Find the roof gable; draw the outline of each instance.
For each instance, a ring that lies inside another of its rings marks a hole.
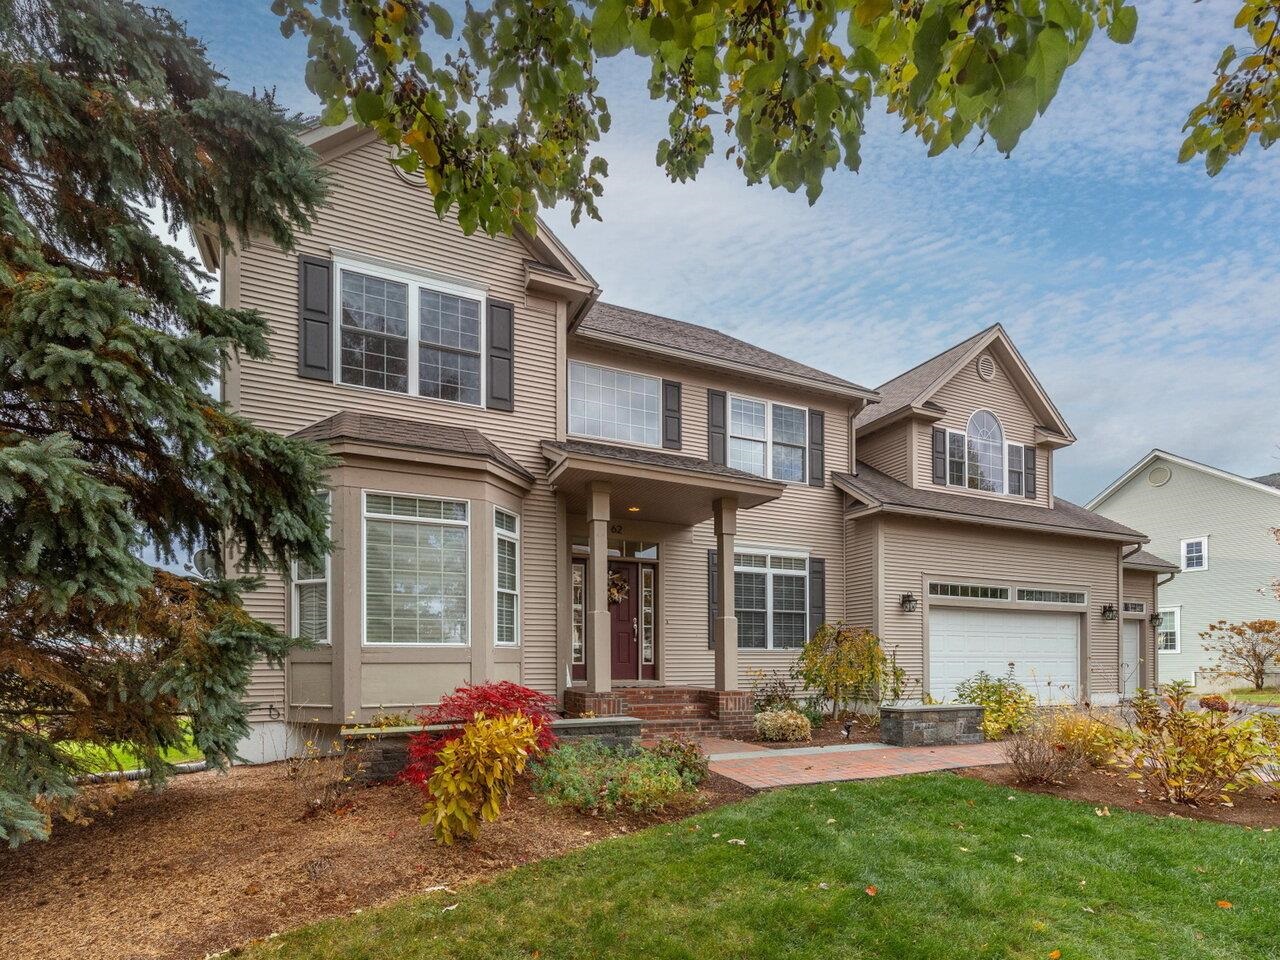
[[[989,351],[1010,376],[1011,382],[1026,401],[1033,415],[1048,433],[1060,436],[1067,442],[1075,441],[1074,434],[1001,325],[997,323],[878,387],[882,399],[880,404],[866,408],[855,421],[855,428],[864,433],[888,422],[910,409],[936,407],[934,396],[983,352]]]
[[[1159,449],[1153,449],[1086,504],[1089,509],[1095,509],[1128,484],[1158,459],[1164,459],[1174,464],[1193,470],[1267,494],[1280,496],[1280,474],[1270,474],[1251,479]]]

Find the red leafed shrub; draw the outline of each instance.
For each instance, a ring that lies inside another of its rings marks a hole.
[[[416,785],[425,793],[429,793],[428,782],[437,765],[440,749],[461,735],[461,724],[472,720],[478,713],[490,719],[520,713],[532,722],[537,735],[535,755],[545,752],[555,744],[556,738],[551,728],[555,698],[507,680],[476,685],[464,685],[442,698],[439,704],[423,709],[417,721],[425,726],[453,723],[459,724],[457,729],[444,733],[420,732],[409,739],[409,761],[401,775],[402,780]]]

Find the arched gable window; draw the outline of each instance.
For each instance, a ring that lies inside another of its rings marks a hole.
[[[967,484],[969,488],[991,492],[1003,493],[1005,486],[1005,447],[1002,427],[994,414],[985,410],[978,410],[971,416],[967,430]]]

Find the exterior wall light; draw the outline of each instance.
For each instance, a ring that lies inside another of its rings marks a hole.
[[[900,605],[903,611],[909,613],[916,612],[918,605],[918,601],[912,593],[908,592],[900,595]]]
[[[1113,604],[1105,604],[1102,608],[1101,614],[1103,621],[1114,621],[1118,619],[1118,614],[1116,606]]]
[[[1153,612],[1148,618],[1148,623],[1153,629],[1158,628],[1161,624],[1163,619],[1161,614],[1158,612]]]

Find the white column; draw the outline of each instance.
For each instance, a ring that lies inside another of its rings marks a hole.
[[[738,627],[735,610],[734,567],[737,503],[735,498],[720,498],[714,502],[714,527],[718,560],[717,569],[719,606],[714,625],[715,689],[721,691],[736,690],[738,686]]]

